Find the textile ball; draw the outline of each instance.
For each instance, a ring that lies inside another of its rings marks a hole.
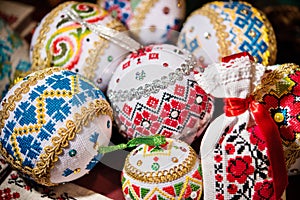
[[[186,2],[181,0],[176,1],[172,0],[143,0],[139,1],[121,0],[98,0],[98,4],[103,8],[109,11],[113,16],[117,18],[126,25],[136,39],[145,45],[163,43],[171,39],[174,34],[178,32],[180,28],[185,17],[186,9]]]
[[[140,145],[127,156],[122,173],[122,189],[125,199],[200,199],[203,188],[200,161],[195,152],[190,146],[182,141],[169,138],[166,144],[159,146]]]
[[[274,64],[276,60],[277,49],[277,45],[274,31],[265,14],[248,3],[240,1],[214,1],[207,4],[191,13],[188,17],[180,33],[177,44],[181,48],[189,49],[197,58],[199,63],[206,66],[215,62],[221,61],[221,58],[230,55],[241,52],[248,52],[255,58],[257,62],[261,63],[266,66]]]
[[[73,10],[85,21],[90,24],[104,26],[121,32],[127,30],[121,22],[111,17],[108,12],[103,9],[99,8],[97,4],[81,2],[69,1],[59,5],[52,10],[43,18],[38,26],[35,30],[31,42],[31,49],[30,54],[33,65],[33,70],[37,70],[43,67],[51,66],[58,67],[62,67],[78,73],[93,81],[102,91],[106,90],[108,82],[117,65],[126,55],[128,51],[116,44],[102,37],[98,36],[94,30],[91,30],[72,20],[67,13],[68,10]]]
[[[29,60],[29,46],[23,38],[19,37],[17,33],[12,30],[10,26],[4,21],[0,18],[0,77],[0,101],[4,97],[8,90],[11,84],[13,84],[15,79],[22,76],[22,74],[27,72],[30,68],[31,64]]]
[[[261,84],[256,87],[255,97],[259,102],[263,104],[270,114],[277,126],[281,135],[287,169],[289,175],[293,175],[300,174],[300,84],[300,69],[299,65],[291,63],[287,63],[285,64],[272,66],[272,70],[267,73],[261,83]]]
[[[117,68],[109,84],[107,94],[114,111],[114,117],[120,133],[129,138],[159,134],[169,137],[181,139],[190,144],[193,140],[201,134],[211,119],[213,110],[213,100],[211,96],[207,95],[201,87],[195,82],[193,67],[195,63],[189,53],[181,50],[175,46],[167,44],[151,45],[129,55],[124,60]]]
[[[14,85],[3,99],[0,106],[0,152],[12,166],[28,177],[43,185],[53,185],[74,180],[89,172],[101,158],[103,155],[98,153],[98,146],[107,146],[111,138],[112,110],[101,91],[91,82],[82,76],[70,71],[58,67],[54,67],[35,72],[27,76],[21,81]]]

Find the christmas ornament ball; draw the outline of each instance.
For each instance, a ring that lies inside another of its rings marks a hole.
[[[29,46],[26,41],[17,34],[4,20],[0,19],[0,77],[0,100],[3,98],[11,85],[14,84],[14,80],[18,78],[23,76],[23,73],[29,71],[31,64],[29,60]]]
[[[277,45],[274,31],[265,14],[247,2],[239,1],[215,1],[205,4],[200,8],[192,12],[185,22],[179,36],[177,44],[180,48],[185,48],[192,52],[197,58],[200,63],[205,66],[221,61],[221,58],[230,55],[241,52],[249,52],[256,60],[256,61],[265,65],[271,65],[275,63],[277,51]]]
[[[295,175],[300,174],[300,85],[299,87],[300,79],[300,69],[299,65],[292,63],[285,63],[285,64],[270,66],[271,71],[268,71],[262,80],[260,85],[256,87],[255,97],[269,112],[279,130],[281,136],[285,159],[286,166],[288,171],[288,175]]]
[[[98,0],[98,4],[105,9],[122,22],[123,22],[133,35],[134,38],[144,45],[164,43],[172,39],[173,35],[177,35],[180,28],[185,17],[186,9],[186,2],[182,0],[142,0],[138,1],[122,0]]]
[[[41,184],[48,186],[70,181],[78,178],[89,172],[101,158],[102,154],[98,153],[98,146],[107,146],[111,138],[112,110],[101,91],[91,82],[82,76],[70,71],[57,67],[53,67],[35,72],[27,76],[12,87],[2,101],[0,107],[0,152],[5,159],[13,167],[28,177]]]
[[[183,51],[173,45],[165,44],[159,45],[151,45],[132,53],[126,57],[116,70],[109,83],[107,92],[108,98],[113,108],[115,121],[121,133],[128,138],[135,138],[141,136],[154,135],[158,134],[178,139],[181,139],[190,144],[193,140],[201,134],[211,119],[213,110],[213,99],[203,91],[201,87],[196,82],[194,78],[194,68],[196,65],[192,56],[187,51]]]
[[[195,199],[200,200],[202,193],[202,179],[200,161],[195,152],[189,145],[179,140],[169,138],[165,144],[158,146],[141,145],[136,148],[127,156],[122,173],[122,189],[125,199]]]
[[[59,5],[50,11],[41,21],[35,30],[31,41],[30,50],[30,57],[32,61],[34,71],[45,67],[53,66],[56,67],[62,67],[78,73],[93,81],[102,91],[106,90],[108,82],[112,75],[116,67],[119,63],[126,55],[129,51],[116,44],[98,35],[96,31],[90,29],[74,20],[69,16],[68,11],[72,11],[80,18],[87,23],[96,26],[103,26],[121,32],[127,30],[121,22],[111,17],[108,12],[101,8],[96,4],[84,2],[68,1]]]

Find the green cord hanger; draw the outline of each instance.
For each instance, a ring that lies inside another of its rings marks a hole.
[[[98,152],[101,154],[103,154],[114,151],[128,148],[135,147],[141,144],[145,144],[151,146],[157,146],[162,145],[166,143],[166,139],[165,136],[159,135],[155,135],[153,136],[145,136],[139,137],[132,139],[126,144],[124,144],[124,143],[113,146],[105,146],[99,147]]]

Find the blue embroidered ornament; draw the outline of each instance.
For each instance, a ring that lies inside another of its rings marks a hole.
[[[93,83],[81,76],[73,72],[60,68],[54,67],[49,68],[33,73],[26,77],[11,88],[3,99],[0,106],[0,152],[12,166],[30,177],[40,184],[47,185],[54,185],[59,183],[71,181],[80,177],[89,172],[96,163],[101,159],[102,155],[98,153],[99,146],[107,146],[110,140],[111,134],[111,126],[106,126],[112,122],[112,111],[102,92]]]
[[[13,31],[8,24],[7,24],[0,18],[0,101],[4,97],[10,86],[13,83],[14,79],[19,77],[23,73],[28,72],[31,65],[29,61],[29,48],[28,44]]]

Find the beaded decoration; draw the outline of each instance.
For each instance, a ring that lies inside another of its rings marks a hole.
[[[131,54],[119,65],[110,82],[107,92],[108,97],[114,110],[115,120],[119,128],[120,132],[128,138],[159,134],[169,137],[178,138],[190,143],[201,134],[211,118],[213,110],[213,99],[203,91],[199,85],[195,81],[193,76],[196,64],[192,56],[172,45],[163,44],[161,45],[152,45]]]
[[[98,153],[98,146],[104,146],[108,145],[111,135],[111,131],[112,111],[102,92],[93,84],[83,77],[73,72],[65,70],[61,68],[53,67],[33,73],[26,77],[11,88],[1,103],[0,110],[0,152],[12,166],[32,178],[39,183],[45,185],[52,185],[73,180],[87,173],[100,159],[102,155]]]
[[[288,63],[280,65],[276,66],[273,66],[274,69],[268,72],[262,80],[260,85],[257,86],[254,95],[257,100],[264,105],[277,125],[281,135],[284,150],[286,165],[289,175],[300,174],[300,104],[300,90],[299,86],[300,80],[300,66],[292,63]]]
[[[196,56],[199,62],[206,66],[215,62],[219,62],[222,57],[236,53],[247,51],[260,63],[267,66],[275,63],[276,59],[277,49],[275,34],[271,24],[263,13],[259,10],[255,8],[249,3],[241,1],[214,1],[206,4],[202,7],[194,11],[187,19],[180,33],[177,43],[178,47],[187,49]]]
[[[194,150],[187,144],[181,141],[173,139],[167,139],[167,143],[159,146],[155,146],[141,145],[134,149],[127,157],[124,166],[122,176],[122,188],[125,198],[134,200],[141,199],[149,200],[152,199],[197,199],[199,200],[202,194],[202,182],[200,162]]]

